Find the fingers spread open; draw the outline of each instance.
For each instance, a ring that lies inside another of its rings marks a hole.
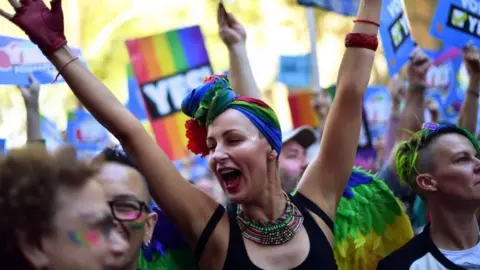
[[[13,15],[6,12],[2,9],[0,9],[0,16],[1,16],[9,20],[11,20],[13,17]]]
[[[23,6],[18,2],[20,1],[14,0],[8,0],[12,7],[16,9],[20,8]]]

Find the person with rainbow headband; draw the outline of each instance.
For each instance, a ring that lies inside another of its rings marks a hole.
[[[420,131],[412,135],[410,139],[399,145],[395,158],[396,169],[401,180],[411,186],[424,201],[430,216],[430,223],[424,228],[423,232],[416,236],[404,246],[387,257],[379,263],[378,269],[480,269],[480,233],[475,213],[480,205],[480,149],[477,141],[473,135],[465,129],[454,125],[425,123]]]
[[[346,50],[339,72],[336,96],[328,115],[319,153],[310,164],[300,182],[294,197],[282,191],[277,170],[278,156],[281,150],[281,130],[276,116],[272,109],[259,99],[237,96],[232,90],[229,82],[224,76],[213,76],[207,79],[204,84],[192,91],[182,104],[182,110],[191,117],[187,124],[190,151],[209,157],[209,166],[232,203],[227,210],[212,198],[183,179],[167,156],[141,124],[83,64],[72,53],[68,46],[64,32],[61,0],[53,0],[51,10],[40,0],[10,1],[15,8],[14,16],[1,10],[0,14],[21,28],[54,65],[77,97],[101,124],[112,133],[132,156],[148,183],[153,198],[160,208],[170,217],[194,250],[201,267],[207,269],[337,269],[333,251],[333,228],[339,202],[349,179],[357,150],[361,123],[362,101],[371,73],[375,52],[378,46],[378,22],[380,18],[382,0],[362,0],[359,6],[358,17],[352,31],[345,39]]]

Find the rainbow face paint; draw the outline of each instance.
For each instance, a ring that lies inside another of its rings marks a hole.
[[[128,227],[135,230],[143,229],[145,226],[146,219],[147,217],[145,213],[142,213],[136,220],[128,221],[125,222]],[[134,213],[135,215],[136,217],[136,213]]]
[[[101,238],[101,233],[97,231],[89,230],[85,230],[87,231],[78,231],[68,232],[68,235],[71,240],[72,241],[79,246],[82,247],[90,248],[96,246]]]

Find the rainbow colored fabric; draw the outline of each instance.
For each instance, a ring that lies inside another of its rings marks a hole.
[[[228,109],[233,109],[238,111],[245,115],[259,130],[265,137],[272,147],[279,153],[281,152],[282,143],[281,130],[279,122],[275,113],[269,106],[262,101],[254,98],[246,97],[240,97],[235,94],[231,88],[228,78],[224,75],[213,75],[205,79],[203,84],[191,91],[187,97],[182,101],[182,111],[187,115],[194,119],[201,126],[206,127],[212,123],[221,113]],[[196,143],[207,143],[205,141]]]
[[[408,217],[404,212],[400,203],[385,183],[372,174],[357,168],[353,168],[349,181],[338,206],[335,224],[335,241],[334,252],[339,270],[351,270],[376,269],[379,261],[395,250],[401,247],[413,237],[413,231]]]

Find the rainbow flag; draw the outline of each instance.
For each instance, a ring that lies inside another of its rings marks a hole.
[[[293,128],[297,128],[303,125],[307,125],[313,127],[317,127],[319,123],[318,117],[315,114],[315,113],[311,107],[312,97],[313,99],[313,93],[306,91],[299,92],[289,93],[288,100],[290,108],[292,120]]]
[[[126,44],[134,74],[146,107],[147,115],[157,142],[172,160],[183,159],[188,153],[186,146],[187,142],[184,124],[187,118],[181,111],[181,102],[187,93],[201,84],[204,78],[213,73],[201,30],[199,26],[193,26],[156,35],[126,41]]]

